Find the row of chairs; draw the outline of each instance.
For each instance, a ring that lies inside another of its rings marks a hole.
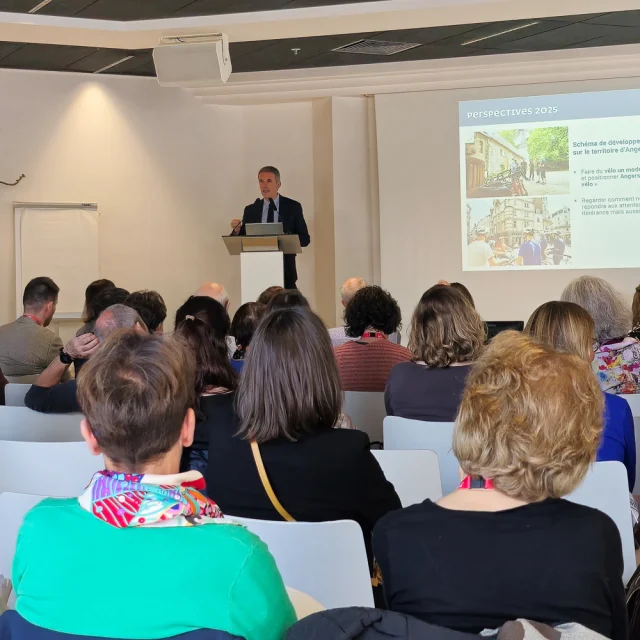
[[[286,585],[311,596],[327,609],[349,606],[374,606],[370,584],[368,563],[362,533],[358,524],[352,521],[341,521],[314,523],[266,521],[228,516],[233,520],[243,524],[266,543],[274,557]],[[624,579],[627,583],[636,568],[628,498],[626,491],[626,470],[620,462],[596,463],[583,484],[569,499],[575,502],[600,509],[614,518],[622,536],[624,559]],[[18,532],[25,514],[43,499],[43,495],[3,492],[0,496],[0,510],[3,514],[0,541],[0,574],[10,575]]]

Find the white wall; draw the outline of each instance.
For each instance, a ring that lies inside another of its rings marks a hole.
[[[488,320],[526,320],[536,307],[549,300],[558,299],[563,289],[570,280],[585,273],[605,278],[631,298],[640,278],[639,269],[617,269],[586,271],[565,270],[549,271],[462,272],[460,182],[458,120],[458,102],[463,100],[549,94],[640,87],[640,78],[621,79],[452,90],[444,90],[376,96],[380,195],[382,284],[396,296],[402,308],[405,328],[409,322],[411,312],[424,291],[440,279],[463,282],[471,290],[481,314]],[[617,243],[621,251],[636,251],[637,239],[625,239],[624,229],[611,229],[611,235],[601,241]]]
[[[185,92],[160,88],[154,80],[149,79],[1,70],[0,75],[0,180],[11,181],[22,172],[27,176],[16,188],[0,186],[0,324],[13,320],[15,312],[15,267],[12,201],[98,202],[100,215],[100,274],[128,289],[155,288],[165,297],[171,318],[177,308],[206,278],[232,282],[232,267],[219,236],[227,231],[227,193],[216,167],[221,163],[220,145],[233,154],[232,129],[218,127],[209,110]],[[60,252],[73,251],[73,247],[62,247]]]

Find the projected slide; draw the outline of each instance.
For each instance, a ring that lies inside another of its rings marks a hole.
[[[460,102],[459,107],[462,210],[463,270],[582,269],[640,267],[640,252],[637,248],[640,235],[640,90],[630,90]]]

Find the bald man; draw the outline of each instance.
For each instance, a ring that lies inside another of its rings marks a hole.
[[[340,289],[341,300],[342,306],[346,308],[347,305],[357,292],[368,285],[366,281],[360,277],[351,277],[344,281]],[[329,335],[331,339],[332,345],[335,348],[349,341],[359,339],[357,338],[351,338],[346,335],[345,326],[341,326],[329,329]],[[401,337],[398,331],[388,336],[388,340],[397,344],[400,344]]]
[[[96,321],[93,333],[83,334],[70,340],[60,352],[60,356],[53,361],[30,388],[25,397],[25,405],[33,410],[45,413],[66,413],[81,412],[76,398],[77,382],[75,378],[65,382],[61,382],[66,371],[75,359],[85,359],[90,357],[114,330],[126,328],[134,328],[142,333],[147,333],[147,328],[137,311],[122,304],[116,304],[105,309]]]
[[[195,295],[198,296],[209,297],[221,303],[228,312],[230,304],[230,298],[224,286],[214,282],[209,282],[202,285],[197,291]]]

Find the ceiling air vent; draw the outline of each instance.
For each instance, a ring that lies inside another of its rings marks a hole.
[[[364,39],[333,49],[334,52],[339,52],[370,55],[389,56],[420,46],[420,43],[410,43]]]

